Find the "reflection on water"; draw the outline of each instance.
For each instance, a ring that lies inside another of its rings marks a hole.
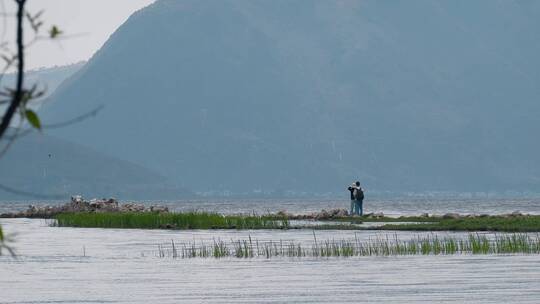
[[[303,258],[245,259],[230,258],[218,259],[160,259],[144,253],[173,238],[176,242],[211,241],[216,237],[224,240],[252,238],[262,240],[294,240],[300,242],[312,242],[314,232],[307,230],[275,231],[221,231],[114,230],[63,228],[48,227],[44,220],[7,219],[0,221],[7,232],[17,232],[15,247],[19,253],[19,259],[0,257],[0,277],[1,303],[197,303],[206,302],[229,303],[264,303],[407,302],[538,303],[540,299],[540,257],[536,255],[476,256],[464,255],[440,256],[363,257],[318,259]],[[316,231],[318,239],[343,239],[355,237],[353,231]],[[356,237],[366,239],[380,235],[380,231],[356,231]],[[400,239],[413,237],[419,233],[399,232]],[[459,233],[449,233],[455,236],[464,236]]]

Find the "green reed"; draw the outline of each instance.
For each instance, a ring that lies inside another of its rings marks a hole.
[[[263,242],[253,241],[251,237],[245,240],[231,240],[227,242],[215,239],[211,245],[202,243],[198,245],[194,242],[182,244],[178,247],[173,241],[169,244],[159,244],[156,256],[160,257],[185,258],[206,258],[210,257],[217,258],[231,257],[240,258],[262,258],[285,257],[291,258],[310,257],[314,258],[321,257],[387,256],[414,255],[492,254],[540,254],[540,235],[514,234],[496,235],[490,239],[485,235],[471,233],[464,238],[457,238],[449,236],[427,235],[417,236],[407,240],[400,240],[395,234],[391,237],[387,235],[371,238],[366,241],[361,241],[357,238],[345,240],[328,240],[318,241],[314,234],[314,241],[308,244],[291,241],[267,241]]]
[[[397,224],[389,223],[379,227],[373,228],[379,230],[424,231],[488,231],[511,232],[540,232],[540,215],[522,215],[518,216],[492,215],[494,216],[476,217],[464,217],[456,219],[449,219],[433,217],[423,220],[417,217],[386,218],[378,219],[357,219],[365,221],[381,221],[385,222],[400,221],[404,222],[418,220],[417,223],[403,223]]]
[[[67,213],[56,216],[56,220],[52,225],[64,227],[105,228],[126,228],[149,229],[284,229],[289,228],[289,221],[285,218],[280,219],[274,217],[251,215],[223,215],[215,213],[200,212],[168,213],[161,214],[157,213],[143,212],[145,213]]]

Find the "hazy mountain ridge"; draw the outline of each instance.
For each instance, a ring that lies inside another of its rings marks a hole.
[[[43,68],[26,71],[25,76],[25,83],[28,88],[35,84],[41,89],[45,90],[44,98],[53,93],[60,84],[80,69],[86,62],[79,62],[64,66],[58,66],[47,68]],[[11,88],[15,87],[16,75],[14,72],[3,75],[1,85],[5,88]]]
[[[67,199],[71,195],[81,194],[87,197],[120,197],[124,199],[146,199],[158,197],[167,198],[177,198],[191,194],[181,187],[172,185],[167,179],[152,171],[131,163],[103,155],[93,149],[64,141],[50,136],[35,133],[19,138],[15,143],[0,160],[0,185],[8,187],[20,192],[26,192],[30,194],[19,195],[0,189],[0,199],[6,199],[27,198],[31,197],[48,199],[57,198]]]
[[[358,177],[373,189],[408,191],[441,190],[540,190],[540,146],[531,135],[538,130],[540,63],[536,55],[540,50],[539,32],[540,3],[533,1],[512,2],[498,1],[270,1],[172,1],[162,0],[134,14],[83,68],[51,98],[51,106],[42,113],[46,119],[59,120],[104,104],[105,108],[95,119],[75,127],[58,131],[57,135],[83,144],[100,146],[106,153],[144,165],[200,191],[212,188],[242,192],[248,189],[294,190],[323,192],[341,190],[342,184]]]

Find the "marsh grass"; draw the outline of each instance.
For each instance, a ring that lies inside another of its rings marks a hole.
[[[297,243],[293,241],[270,241],[260,242],[251,238],[244,240],[231,240],[227,242],[220,240],[213,240],[213,244],[206,244],[202,243],[198,245],[194,242],[177,245],[172,240],[170,244],[158,244],[156,255],[161,258],[169,257],[176,258],[222,258],[226,257],[243,258],[264,258],[283,257],[294,258],[309,257],[313,258],[330,257],[379,256],[424,255],[481,254],[540,254],[540,236],[523,234],[496,235],[491,239],[484,235],[470,233],[466,238],[456,238],[448,236],[429,235],[425,236],[417,236],[408,240],[401,240],[395,235],[380,236],[363,241],[359,241],[357,237],[347,240],[328,240],[318,241],[314,232],[314,241],[310,244]]]
[[[145,212],[146,213],[67,213],[56,216],[56,221],[50,225],[62,227],[106,228],[126,228],[149,229],[285,229],[289,227],[289,223],[288,219],[254,215],[222,215],[214,213],[200,212],[170,213],[166,213],[162,214]]]
[[[12,240],[13,235],[9,236],[3,233],[1,225],[0,227],[0,257],[3,253],[3,251],[7,251],[12,257],[16,257],[16,255],[15,250],[8,244],[11,242],[13,242],[13,238]]]
[[[338,218],[334,220],[342,223],[326,223],[322,221],[317,226],[301,226],[291,225],[287,217],[270,214],[260,216],[255,214],[251,215],[223,215],[215,213],[199,212],[169,213],[163,214],[147,212],[143,213],[68,213],[58,215],[50,225],[64,227],[111,228],[167,229],[293,229],[338,230],[386,230],[419,231],[489,231],[512,232],[540,232],[540,215],[509,216],[464,217],[457,219],[447,219],[440,217],[423,218],[419,217],[380,218],[375,220],[364,217],[352,218]],[[357,225],[358,221],[379,221],[388,223],[381,226],[371,227],[362,227]]]
[[[425,231],[490,231],[513,232],[540,232],[540,216],[536,215],[528,215],[524,216],[516,216],[512,217],[504,216],[492,216],[468,218],[451,219],[435,218],[429,218],[432,222],[395,224],[388,224],[375,228],[376,230]],[[416,220],[416,218],[397,218],[403,221]]]
[[[349,216],[344,217],[334,217],[326,220],[330,221],[334,221],[352,223],[358,223],[356,224],[367,222],[389,222],[387,223],[396,222],[420,222],[425,223],[438,222],[442,221],[440,217],[433,217],[411,216],[405,216],[393,217],[385,216],[381,217],[361,216],[355,216],[353,217]]]
[[[371,217],[367,216],[359,217],[349,217],[333,218],[328,220],[348,223],[381,222],[388,223],[382,226],[372,227],[337,227],[334,229],[377,230],[421,231],[489,231],[512,232],[540,232],[540,215],[486,215],[484,216],[463,216],[457,219],[438,216],[432,216],[428,217],[416,216],[384,217]]]

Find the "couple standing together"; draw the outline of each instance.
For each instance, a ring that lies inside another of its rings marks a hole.
[[[362,188],[360,187],[360,183],[361,182],[357,181],[347,188],[350,192],[351,202],[351,210],[350,214],[353,215],[363,215],[363,206],[364,192]]]

